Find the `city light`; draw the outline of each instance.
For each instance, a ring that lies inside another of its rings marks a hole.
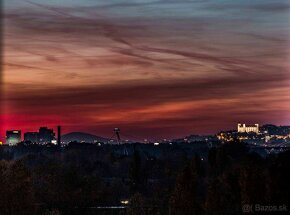
[[[121,204],[125,205],[129,204],[129,200],[121,200],[121,202],[120,200]]]

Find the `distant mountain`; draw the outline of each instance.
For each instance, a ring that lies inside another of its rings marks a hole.
[[[90,134],[81,132],[72,132],[61,136],[61,142],[68,143],[73,141],[80,142],[92,143],[97,142],[108,142],[109,140],[110,139],[106,138]]]

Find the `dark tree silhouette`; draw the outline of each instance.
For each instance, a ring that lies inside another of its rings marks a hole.
[[[241,201],[242,205],[247,204],[265,204],[267,200],[267,189],[266,184],[268,176],[266,173],[265,167],[265,160],[260,157],[259,155],[255,154],[251,154],[247,156],[246,160],[242,163],[240,171],[239,183],[241,188]]]
[[[147,215],[145,204],[145,201],[143,196],[139,193],[135,193],[130,199],[130,204],[127,210],[126,211],[126,215],[137,215],[135,214],[142,215]]]
[[[130,172],[131,174],[131,180],[132,180],[131,184],[131,188],[133,192],[138,192],[138,190],[142,187],[142,183],[144,180],[144,178],[142,178],[142,166],[141,159],[139,151],[136,150],[133,155],[132,159]]]
[[[0,205],[0,215],[30,215],[34,213],[34,203],[32,183],[30,175],[28,171],[25,167],[21,161],[10,162],[0,161],[0,194],[1,198]]]
[[[177,178],[176,185],[170,200],[170,213],[173,215],[177,215],[182,214],[187,215],[202,214],[203,208],[201,200],[199,191],[200,185],[199,166],[199,162],[197,162],[195,156],[193,159],[185,168]]]

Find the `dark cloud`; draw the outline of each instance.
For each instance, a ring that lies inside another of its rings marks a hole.
[[[80,107],[85,109],[86,105],[100,105],[100,109],[104,106],[110,109],[130,110],[132,108],[154,105],[159,105],[167,102],[172,103],[177,102],[194,101],[209,100],[213,99],[238,98],[250,92],[257,92],[265,90],[265,85],[268,88],[274,88],[287,87],[287,81],[281,82],[281,77],[277,75],[267,76],[241,76],[236,78],[206,79],[190,79],[170,81],[157,81],[146,83],[135,81],[127,82],[106,86],[76,87],[66,88],[44,89],[38,88],[29,90],[20,94],[13,93],[13,88],[9,96],[9,100],[19,103],[19,105],[28,109],[35,107],[39,108],[47,106],[49,108],[51,104],[57,104],[57,106],[65,106],[80,105]]]
[[[285,0],[284,1],[278,2],[273,2],[265,4],[255,5],[253,6],[253,10],[254,9],[258,10],[272,13],[275,12],[289,12],[290,8],[290,4],[289,1]]]
[[[249,3],[246,3],[242,1],[238,1],[232,2],[234,1],[214,2],[210,2],[203,7],[205,7],[212,10],[231,10],[244,11],[248,11],[248,13],[252,11],[269,12],[273,13],[280,12],[288,12],[290,8],[290,5],[288,0],[278,0],[274,2],[273,1],[269,1],[265,0],[267,1],[253,1]]]

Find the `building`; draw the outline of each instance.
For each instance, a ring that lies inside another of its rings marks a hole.
[[[57,139],[57,145],[60,146],[61,146],[61,126],[57,126],[58,133],[57,136],[58,134]]]
[[[259,124],[250,125],[242,124],[238,124],[238,133],[248,133],[252,132],[258,134],[259,132]]]
[[[40,127],[38,136],[39,140],[40,145],[41,144],[45,144],[52,143],[53,140],[55,140],[55,132],[54,134],[53,129],[49,129],[46,127]]]
[[[20,141],[21,143],[21,131],[19,130],[9,130],[11,131],[6,131],[6,144],[11,145],[17,145]]]
[[[27,132],[25,133],[24,134],[24,141],[27,141],[33,143],[38,143],[39,141],[39,133],[37,132]]]

